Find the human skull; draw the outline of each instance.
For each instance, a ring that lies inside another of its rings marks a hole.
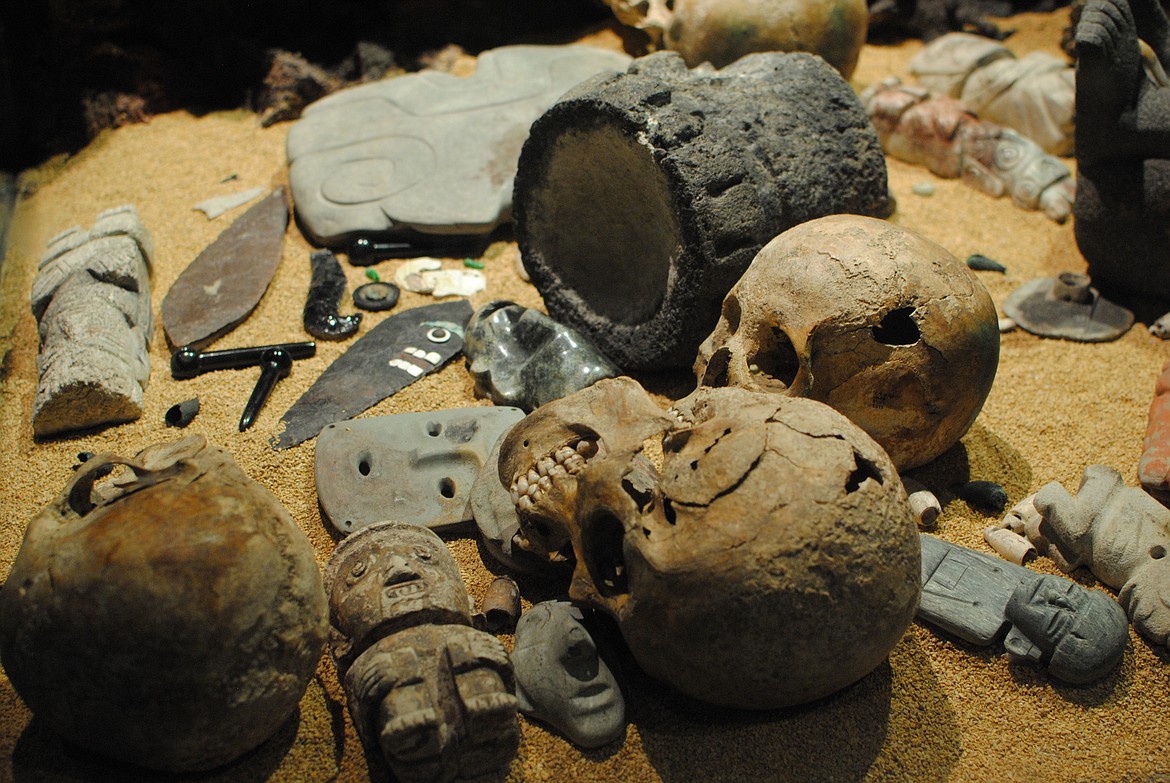
[[[819,55],[848,79],[855,68],[867,31],[868,10],[864,0],[682,0],[605,0],[619,21],[647,32],[654,44],[681,53],[690,68],[707,61],[720,69],[748,53],[765,51],[810,52]]]
[[[569,596],[602,608],[616,619],[633,654],[646,672],[705,702],[741,708],[768,709],[806,702],[834,692],[867,674],[883,660],[913,618],[919,595],[919,547],[911,511],[891,461],[877,444],[842,416],[821,403],[735,389],[705,389],[690,397],[683,423],[662,412],[635,382],[622,378],[606,381],[540,408],[507,435],[501,449],[501,481],[510,484],[529,546],[551,554],[569,542],[577,559]]]
[[[809,221],[781,234],[764,247],[726,297],[715,331],[700,345],[694,369],[700,386],[733,386],[819,400],[841,412],[884,447],[900,471],[930,463],[960,439],[977,416],[992,385],[998,363],[999,341],[996,310],[989,294],[969,269],[945,249],[917,234],[884,221],[853,215],[836,215]]]

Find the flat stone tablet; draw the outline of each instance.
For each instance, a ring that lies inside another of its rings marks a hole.
[[[304,230],[318,243],[336,246],[355,235],[436,234],[485,234],[510,218],[513,182],[520,151],[531,124],[568,89],[601,71],[624,71],[631,59],[623,54],[582,46],[508,46],[482,53],[475,74],[462,80],[445,73],[423,72],[338,92],[310,105],[289,132],[287,144],[292,194]]]
[[[429,412],[397,414],[335,423],[324,428],[317,440],[315,458],[315,481],[322,513],[337,530],[346,535],[366,525],[390,519],[437,529],[472,519],[467,505],[472,485],[499,438],[525,415],[520,409],[511,407],[477,407]]]

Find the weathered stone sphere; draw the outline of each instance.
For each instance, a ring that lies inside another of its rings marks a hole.
[[[138,765],[168,771],[204,770],[229,762],[263,742],[292,715],[319,661],[327,630],[327,605],[311,544],[272,494],[246,476],[227,453],[197,436],[165,446],[150,447],[131,460],[104,454],[85,463],[63,494],[32,519],[0,598],[0,659],[15,689],[39,720],[79,746]],[[118,464],[130,467],[111,484],[92,486],[102,466]]]

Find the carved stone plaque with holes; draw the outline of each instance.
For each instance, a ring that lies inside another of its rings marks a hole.
[[[393,520],[438,529],[472,520],[468,504],[472,484],[499,438],[525,415],[519,408],[495,406],[392,415],[334,423],[324,428],[317,440],[315,458],[315,482],[322,513],[338,531],[345,535],[374,522]]]

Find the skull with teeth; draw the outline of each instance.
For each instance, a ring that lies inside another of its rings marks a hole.
[[[934,460],[959,440],[977,416],[994,380],[999,354],[998,318],[990,295],[971,271],[948,251],[926,238],[882,220],[853,215],[837,215],[809,221],[779,235],[763,248],[725,299],[715,331],[701,344],[694,367],[700,386],[733,386],[819,400],[840,411],[882,445],[901,471]]]
[[[515,486],[521,528],[531,548],[550,553],[570,544],[576,563],[569,596],[601,607],[616,619],[635,658],[649,674],[702,701],[734,707],[767,709],[806,702],[827,695],[866,675],[883,660],[912,620],[919,593],[919,550],[916,530],[903,488],[887,455],[863,431],[822,403],[731,388],[704,389],[689,398],[680,420],[660,410],[635,382],[623,378],[606,381],[545,406],[514,427],[501,446],[501,481]],[[528,494],[530,469],[552,454],[547,486]],[[558,455],[574,469],[556,470]]]

